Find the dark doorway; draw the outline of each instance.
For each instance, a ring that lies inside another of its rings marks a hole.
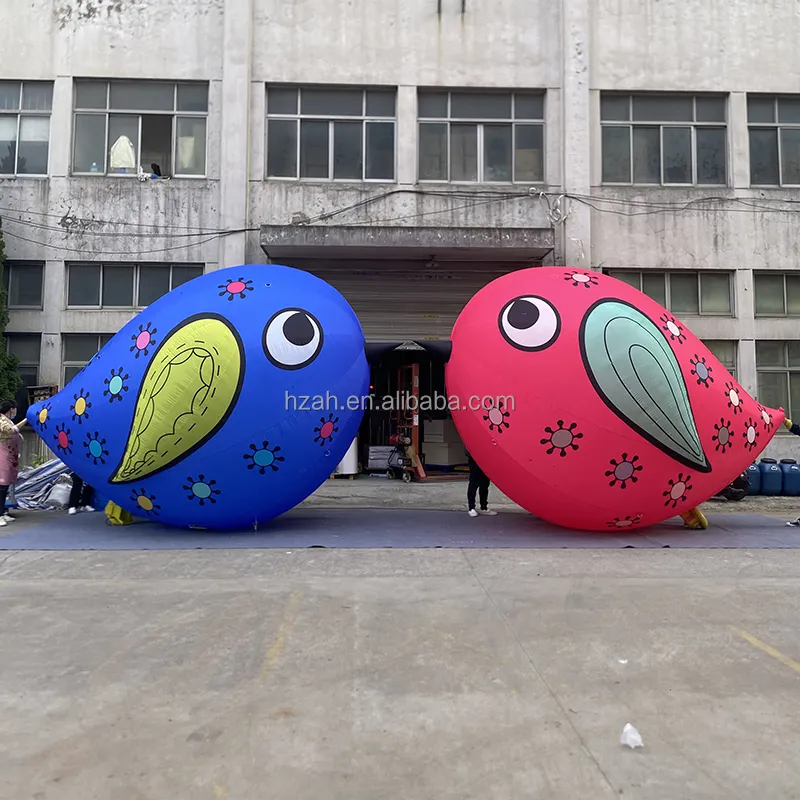
[[[386,447],[390,438],[396,432],[393,417],[399,402],[403,402],[411,390],[411,386],[401,386],[400,371],[404,365],[419,364],[419,436],[421,456],[425,434],[425,424],[431,420],[449,419],[451,415],[448,409],[445,379],[445,365],[442,360],[432,356],[423,349],[397,349],[390,351],[371,366],[370,391],[373,399],[366,408],[359,434],[359,457],[363,466],[369,463],[369,447]]]

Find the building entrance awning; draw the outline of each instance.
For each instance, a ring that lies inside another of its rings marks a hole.
[[[405,260],[428,259],[464,261],[490,261],[498,259],[498,251],[502,252],[502,261],[539,262],[554,250],[555,242],[553,228],[484,228],[337,226],[320,224],[316,225],[262,225],[260,231],[260,246],[270,261],[279,261],[286,258],[301,259],[394,259]]]

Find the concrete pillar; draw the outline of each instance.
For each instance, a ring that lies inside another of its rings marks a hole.
[[[44,332],[42,336],[40,357],[39,380],[42,385],[55,385],[62,386],[62,377],[61,373],[62,363],[62,357],[61,334]]]
[[[65,264],[63,260],[49,260],[45,262],[43,277],[43,287],[42,335],[40,357],[40,381],[44,384],[61,384],[61,333],[62,317],[65,306],[66,276]]]
[[[754,286],[753,271],[748,268],[736,270],[734,274],[737,326],[739,332],[737,378],[744,389],[753,396],[757,396],[757,375],[755,338],[756,324],[754,308]]]
[[[50,142],[49,167],[50,175],[55,178],[63,178],[68,176],[71,160],[71,144],[73,140],[72,109],[72,103],[73,90],[71,77],[59,76],[54,81],[53,100],[50,123]]]
[[[737,377],[742,387],[752,396],[758,397],[756,354],[755,339],[740,339],[738,346],[738,370]]]
[[[728,158],[730,169],[729,184],[735,189],[749,189],[750,183],[749,137],[747,122],[747,115],[746,92],[732,92],[729,97],[728,120],[730,151]]]
[[[65,304],[65,260],[53,258],[54,251],[44,247],[42,252],[51,256],[44,264],[43,281],[42,330],[39,371],[39,383],[50,385],[61,385],[61,319]],[[49,170],[52,184],[53,180],[61,182],[68,180],[71,166],[73,91],[72,77],[59,75],[54,81],[50,128]],[[79,259],[79,253],[67,254]]]
[[[563,154],[562,179],[564,191],[569,194],[589,195],[591,182],[591,123],[589,82],[590,76],[590,16],[589,0],[563,0],[561,6],[562,40],[561,44],[562,62],[562,150]],[[570,213],[563,225],[565,264],[587,269],[591,264],[591,221],[590,210],[586,205],[572,201],[569,205]]]
[[[224,230],[239,230],[249,226],[249,199],[248,195],[251,72],[252,52],[253,0],[224,0],[223,53],[223,72],[221,106],[222,121],[220,143],[220,227]],[[238,233],[220,237],[219,266],[224,267],[245,263],[247,233]]]
[[[417,177],[418,144],[417,125],[417,86],[398,86],[397,92],[396,115],[396,124],[397,180],[398,184],[415,185]]]

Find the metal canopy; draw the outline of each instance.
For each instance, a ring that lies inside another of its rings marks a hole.
[[[319,224],[315,225],[262,225],[260,231],[260,244],[267,257],[273,261],[288,257],[297,258],[408,260],[424,259],[434,257],[438,260],[469,261],[492,261],[498,259],[498,251],[502,252],[502,261],[540,261],[554,249],[555,237],[553,228],[492,228],[339,226]]]

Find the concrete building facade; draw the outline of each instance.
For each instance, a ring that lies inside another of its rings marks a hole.
[[[65,384],[112,334],[155,298],[199,273],[266,260],[303,266],[340,285],[375,338],[441,338],[471,292],[500,272],[524,266],[558,264],[605,270],[637,285],[686,322],[760,401],[800,414],[800,276],[796,239],[800,176],[800,15],[794,0],[507,0],[489,5],[472,0],[408,0],[388,3],[254,0],[6,0],[0,67],[0,209],[6,241],[6,275],[11,312],[8,339],[27,384]],[[388,285],[396,317],[373,316]],[[768,454],[791,455],[796,440],[781,434]]]

